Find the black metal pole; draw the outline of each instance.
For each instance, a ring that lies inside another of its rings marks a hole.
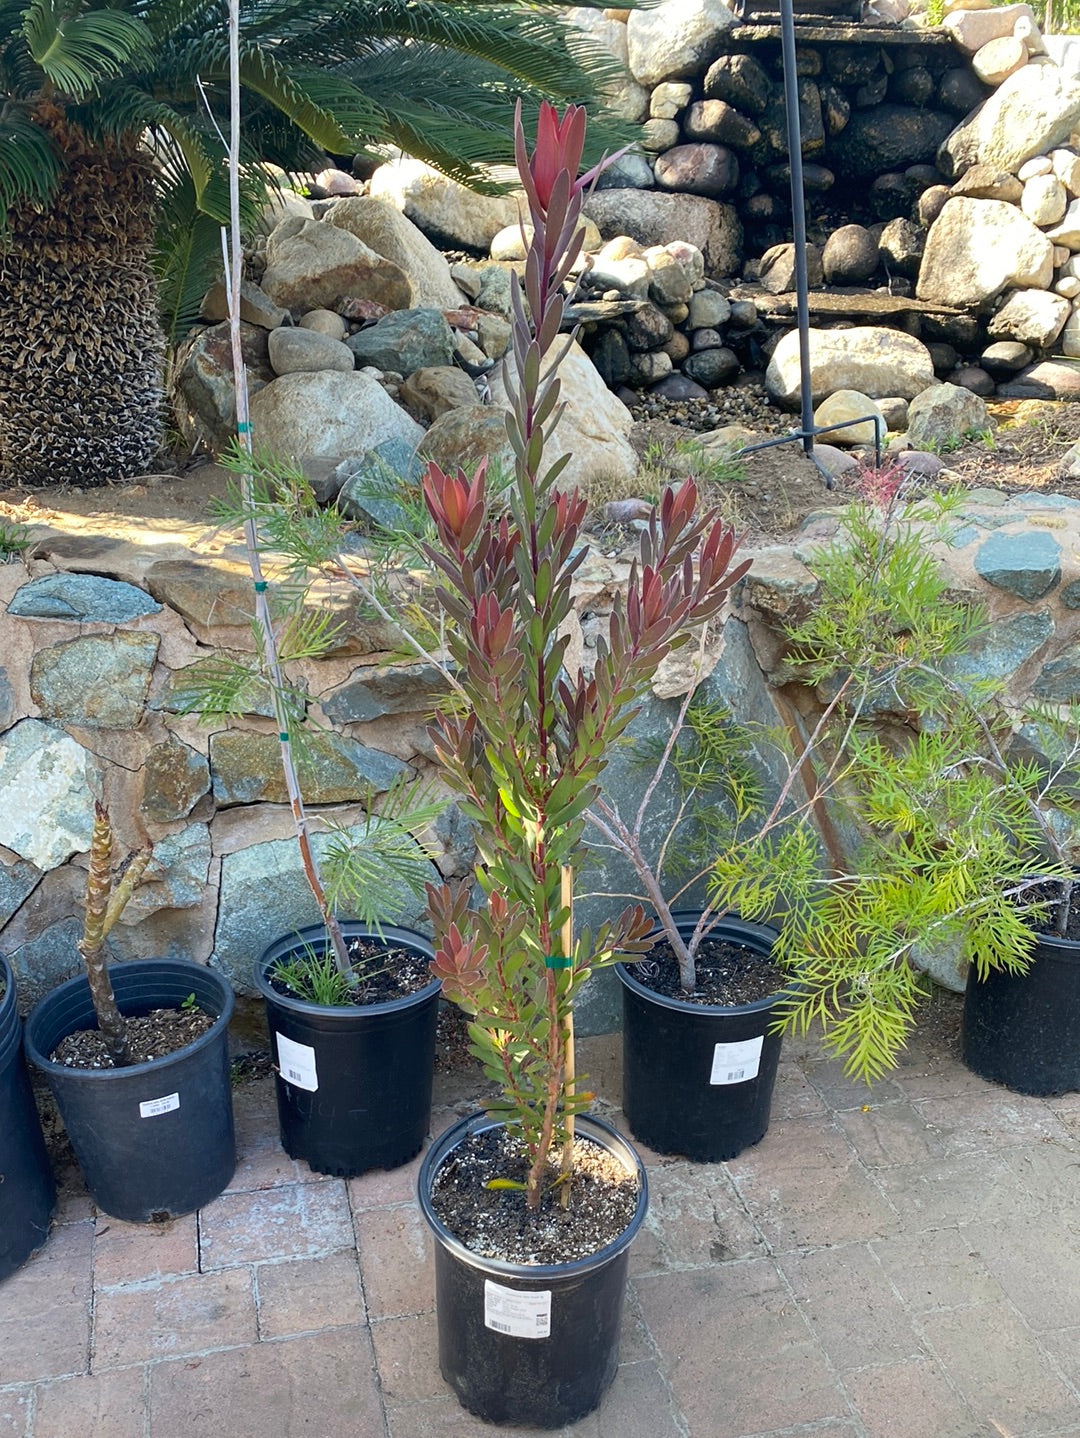
[[[786,112],[792,210],[800,369],[801,435],[804,451],[811,455],[814,444],[813,399],[810,368],[808,280],[806,250],[806,225],[797,67],[795,51],[793,0],[780,0],[781,39]]]

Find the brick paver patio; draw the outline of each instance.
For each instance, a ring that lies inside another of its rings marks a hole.
[[[894,1077],[869,1091],[848,1081],[813,1041],[786,1041],[769,1136],[729,1165],[698,1165],[647,1154],[653,1199],[648,1225],[633,1251],[619,1374],[601,1409],[566,1432],[579,1438],[1035,1438],[1080,1438],[1080,1094],[1050,1101],[1018,1097],[974,1078],[955,1057],[958,1001],[945,997]],[[0,1438],[466,1438],[497,1431],[468,1416],[444,1387],[436,1365],[431,1248],[412,1195],[417,1165],[348,1182],[315,1176],[280,1152],[269,1080],[236,1091],[240,1163],[228,1192],[199,1213],[160,1227],[138,1228],[95,1213],[76,1175],[67,1176],[56,1226],[45,1250],[0,1289]],[[585,1040],[583,1064],[610,1108],[618,1096],[619,1040]],[[471,1108],[472,1081],[456,1076],[437,1083],[436,1128]]]

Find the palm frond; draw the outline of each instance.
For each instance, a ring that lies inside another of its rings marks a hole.
[[[32,0],[24,16],[23,28],[31,56],[57,90],[77,99],[93,93],[101,81],[118,77],[132,64],[152,58],[152,37],[140,18],[119,9],[91,10],[75,16],[65,13],[54,0]]]
[[[62,161],[46,132],[32,121],[27,110],[10,104],[0,115],[0,237],[6,227],[6,217],[11,208],[27,202],[47,203],[55,193],[63,168]]]
[[[163,329],[169,343],[174,346],[199,319],[201,302],[206,291],[223,269],[220,223],[200,209],[192,179],[186,172],[158,172],[159,210],[157,235],[153,262],[158,284],[158,305]]]

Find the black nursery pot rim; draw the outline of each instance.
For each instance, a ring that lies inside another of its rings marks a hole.
[[[106,1082],[118,1075],[135,1078],[151,1072],[159,1073],[216,1042],[223,1028],[229,1026],[235,1007],[235,996],[231,986],[224,976],[204,965],[185,959],[146,959],[123,961],[113,968],[137,977],[151,977],[158,965],[181,966],[197,975],[210,977],[212,987],[220,987],[224,1001],[210,1028],[196,1039],[171,1053],[119,1068],[87,1068],[55,1062],[39,1049],[32,1036],[35,1016],[44,1007],[51,1009],[77,990],[84,990],[90,995],[89,982],[85,974],[77,975],[52,990],[40,1000],[28,1018],[25,1031],[25,1048],[34,1066],[44,1073],[68,1076],[75,1074],[89,1082]],[[134,996],[122,993],[116,997],[123,1018],[137,1017],[153,1008],[170,1007],[169,1001],[148,1003],[143,993]],[[53,1049],[65,1038],[88,1027],[90,1031],[99,1030],[91,999],[90,1026],[86,1026],[81,1015],[71,1027],[66,1023],[53,1045]]]
[[[609,1123],[594,1114],[579,1114],[576,1122],[584,1128],[598,1130],[597,1134],[577,1133],[576,1137],[590,1137],[621,1159],[632,1158],[634,1167],[628,1169],[638,1181],[637,1206],[625,1229],[611,1242],[594,1253],[559,1264],[524,1264],[480,1255],[466,1246],[442,1221],[433,1208],[430,1195],[435,1175],[442,1163],[466,1136],[506,1126],[502,1120],[481,1112],[462,1118],[436,1138],[422,1160],[418,1178],[418,1199],[424,1217],[442,1244],[460,1261],[483,1272],[539,1281],[562,1278],[572,1273],[582,1275],[603,1267],[627,1249],[643,1224],[648,1204],[648,1180],[644,1164],[630,1141]]]
[[[687,1014],[749,1014],[767,1011],[794,992],[794,985],[790,984],[756,1000],[741,1004],[729,1005],[699,1003],[659,993],[636,978],[633,973],[634,962],[619,961],[614,966],[618,979],[633,993],[663,1008]],[[710,931],[710,936],[748,947],[767,957],[779,935],[770,927],[730,916],[719,921]],[[673,916],[679,928],[692,930],[698,919],[697,913],[677,912]],[[654,931],[661,940],[665,935],[661,926],[657,925]]]
[[[440,987],[440,980],[435,978],[415,993],[370,1004],[323,1005],[279,990],[268,979],[274,965],[293,952],[303,953],[304,947],[325,938],[326,930],[323,924],[314,924],[293,931],[277,939],[264,950],[255,964],[254,982],[262,997],[287,1011],[326,1017],[355,1016],[370,1013],[390,1014],[404,1011],[428,1001]],[[432,942],[419,932],[403,926],[384,925],[377,927],[347,920],[340,922],[345,938],[360,936],[388,942],[397,947],[410,947],[429,960],[435,959]]]

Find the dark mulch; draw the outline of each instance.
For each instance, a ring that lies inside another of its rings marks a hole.
[[[680,985],[679,969],[670,944],[665,940],[658,941],[645,959],[634,964],[631,971],[641,984],[660,995],[696,1004],[727,1007],[750,1003],[769,996],[784,987],[787,981],[783,970],[760,953],[744,945],[706,937],[702,942],[696,960],[696,987],[688,993]]]
[[[485,1188],[489,1180],[507,1179],[524,1183],[529,1166],[522,1143],[497,1127],[466,1138],[437,1172],[431,1203],[442,1221],[471,1251],[483,1256],[520,1264],[558,1264],[592,1255],[618,1238],[633,1218],[638,1200],[638,1183],[616,1158],[595,1142],[581,1137],[575,1141],[574,1172],[568,1209],[561,1206],[558,1187],[548,1186],[536,1213],[528,1212],[523,1191]],[[552,1185],[557,1177],[557,1166],[550,1167]]]
[[[213,1026],[215,1018],[199,1009],[159,1008],[142,1017],[128,1017],[125,1022],[132,1063],[140,1063],[168,1056],[194,1042]],[[110,1069],[115,1067],[99,1029],[77,1031],[65,1037],[50,1056],[53,1061],[68,1067],[90,1069]]]

